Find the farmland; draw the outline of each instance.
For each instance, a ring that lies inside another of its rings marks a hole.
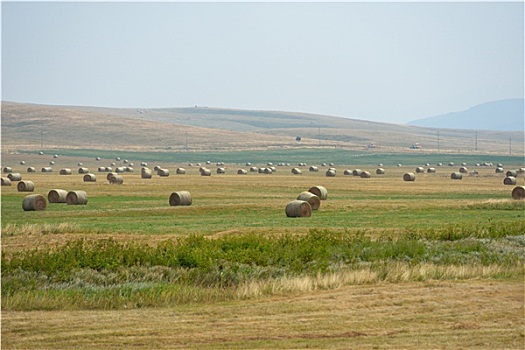
[[[2,347],[7,348],[224,348],[492,348],[521,348],[524,342],[523,321],[523,264],[525,260],[525,201],[511,199],[512,186],[503,185],[504,174],[495,174],[494,165],[475,164],[502,162],[506,170],[523,167],[523,158],[509,155],[370,153],[318,149],[228,152],[145,152],[80,149],[48,149],[43,156],[31,151],[2,155],[2,163],[36,184],[34,192],[46,195],[51,189],[84,190],[88,195],[87,205],[48,204],[46,211],[22,211],[21,202],[26,193],[17,192],[16,185],[2,187]],[[309,218],[288,218],[283,211],[287,203],[316,184],[328,188],[328,199]],[[123,185],[110,185],[98,166],[123,165],[124,158],[135,163],[134,172],[124,173]],[[170,169],[170,176],[141,179],[139,164],[143,161]],[[191,206],[169,207],[169,194],[179,190],[190,191],[193,201]],[[271,174],[252,173],[236,175],[248,160],[260,168],[274,161],[277,170]],[[428,162],[437,172],[417,174],[415,182],[403,182],[403,175]],[[95,183],[83,182],[77,171],[79,161],[98,177]],[[474,174],[467,174],[460,180],[450,180],[450,173],[457,171],[463,161]],[[369,179],[343,175],[344,169],[368,170],[372,175]],[[321,160],[334,163],[338,176],[327,178]],[[215,174],[217,161],[225,161],[226,174]],[[52,160],[56,162],[53,173],[38,172]],[[207,166],[214,173],[207,178],[199,174],[199,166]],[[305,161],[301,175],[293,175],[290,169]],[[58,175],[59,168],[72,168],[73,175]],[[384,175],[374,174],[379,163],[383,163]],[[309,165],[319,165],[319,172],[309,172]],[[26,173],[27,166],[36,166],[36,173]],[[175,174],[177,167],[184,167],[187,174]],[[523,173],[518,178],[519,185],[524,185]]]

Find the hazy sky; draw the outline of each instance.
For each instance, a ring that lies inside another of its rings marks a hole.
[[[47,104],[145,108],[202,106],[247,109],[295,111],[397,123],[465,109],[484,102],[524,96],[524,2],[444,2],[365,3],[353,2],[315,3],[235,2],[231,3],[135,2],[2,2],[2,100]]]

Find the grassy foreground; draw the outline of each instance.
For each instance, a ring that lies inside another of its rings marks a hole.
[[[449,178],[452,167],[441,168],[434,174],[418,174],[415,182],[402,182],[402,173],[415,170],[411,167],[386,167],[386,175],[375,176],[374,167],[364,168],[373,174],[369,180],[342,174],[349,167],[339,167],[336,178],[324,177],[324,171],[292,175],[289,167],[280,167],[275,174],[236,175],[237,166],[227,167],[227,174],[201,177],[197,167],[187,167],[186,175],[175,175],[175,165],[169,164],[172,175],[166,178],[141,179],[138,171],[124,175],[124,185],[108,185],[104,173],[97,173],[97,183],[82,183],[82,175],[21,174],[36,184],[35,193],[47,194],[50,189],[85,190],[89,195],[88,205],[51,204],[42,212],[23,212],[20,201],[26,194],[17,192],[15,186],[2,188],[2,348],[304,348],[522,348],[524,344],[523,314],[525,243],[525,202],[510,199],[511,186],[503,186],[503,177],[490,168],[478,168],[479,174],[456,181]],[[313,185],[324,185],[330,196],[310,218],[286,218],[284,206]],[[171,191],[189,190],[194,200],[191,207],[170,207],[167,202]]]

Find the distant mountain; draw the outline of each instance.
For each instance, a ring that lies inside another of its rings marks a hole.
[[[477,105],[466,110],[415,120],[408,123],[409,125],[425,127],[453,129],[482,130],[507,131],[524,131],[524,107],[525,99],[506,99]]]

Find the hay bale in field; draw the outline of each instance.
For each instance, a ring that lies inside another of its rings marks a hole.
[[[56,164],[55,163],[54,161],[50,161],[49,164],[50,165],[52,166]]]
[[[383,168],[379,168],[377,169],[376,170],[376,174],[381,175],[385,174],[385,170]]]
[[[109,172],[106,176],[106,178],[109,182],[110,178],[111,178],[117,175],[119,175],[115,172]]]
[[[11,186],[12,184],[11,180],[9,178],[5,177],[1,177],[1,186]]]
[[[62,175],[70,175],[72,174],[72,170],[68,168],[64,168],[60,170],[59,174]]]
[[[454,166],[454,163],[453,162],[449,162],[448,166],[449,165],[450,166]]]
[[[370,172],[366,171],[363,171],[360,176],[362,178],[370,178],[371,176]]]
[[[461,168],[460,166],[459,172],[463,174],[467,174],[468,173],[468,169],[466,167],[462,166]]]
[[[47,204],[46,200],[44,196],[40,194],[34,194],[24,197],[24,198],[22,202],[22,207],[24,211],[38,211],[45,210],[47,206]]]
[[[316,186],[312,187],[307,191],[312,193],[315,195],[321,199],[319,200],[327,200],[328,194],[328,193],[327,189],[323,186]]]
[[[30,192],[34,191],[35,187],[34,183],[31,181],[27,181],[27,180],[25,181],[21,181],[17,184],[17,188],[18,192]]]
[[[416,169],[416,173],[424,173],[424,168],[422,167],[417,167]]]
[[[176,169],[176,174],[186,174],[186,169],[181,167],[180,167]]]
[[[45,173],[52,172],[53,172],[53,169],[50,167],[43,167],[42,169],[41,167],[41,172]]]
[[[517,170],[519,174],[524,174],[525,172],[525,168],[520,168]]]
[[[113,168],[109,166],[107,168],[106,166],[104,171],[107,172],[113,172]]]
[[[360,169],[355,169],[352,171],[352,175],[357,177],[361,176],[362,170]]]
[[[20,161],[20,165],[22,165],[22,166],[26,164],[26,162],[24,161]]]
[[[69,191],[66,197],[66,203],[69,205],[83,205],[87,204],[88,201],[88,197],[86,192],[84,191],[80,191],[76,190],[78,191]]]
[[[12,181],[21,181],[22,179],[22,177],[20,173],[10,173],[6,176]]]
[[[57,157],[58,159],[58,155],[56,154],[52,157],[56,159]]]
[[[415,181],[415,177],[416,178],[414,173],[405,173],[403,176],[403,180],[406,181]]]
[[[299,168],[295,167],[291,169],[291,173],[295,175],[299,175],[303,173],[302,172]]]
[[[516,185],[517,182],[515,177],[509,176],[505,178],[503,183],[505,184],[503,185]]]
[[[90,173],[83,175],[83,181],[86,182],[96,182],[96,175],[91,173]]]
[[[11,167],[4,167],[3,170],[4,173],[12,173],[12,171],[13,171]]]
[[[121,157],[116,157],[115,159],[116,161],[120,161],[121,159]]]
[[[345,171],[344,169],[343,175],[347,176],[352,175],[352,171],[347,169]]]
[[[117,167],[115,170],[116,173],[124,173],[125,171],[125,167]]]
[[[328,169],[325,174],[328,177],[335,177],[336,175],[336,170],[334,169]]]
[[[219,174],[225,174],[226,172],[225,168],[221,167],[220,167],[216,169],[216,173]]]
[[[318,172],[319,170],[320,169],[316,166],[310,166],[309,169],[310,172]]]
[[[169,170],[164,168],[161,168],[157,170],[157,175],[161,177],[168,177],[170,174]]]
[[[253,166],[251,167],[250,168],[250,172],[258,172],[259,170],[257,167]]]
[[[518,175],[518,171],[516,170],[510,170],[506,172],[506,176],[508,177],[512,176],[513,177],[517,177]]]
[[[186,191],[178,191],[172,193],[169,198],[169,202],[170,206],[188,206],[192,204],[192,198],[190,192]]]
[[[201,176],[211,176],[212,173],[210,169],[205,168],[200,172]]]
[[[314,194],[308,191],[304,191],[298,195],[297,200],[306,201],[310,204],[312,210],[318,210],[320,206],[320,198]]]
[[[290,202],[286,205],[285,212],[288,218],[289,217],[310,217],[312,209],[310,204],[306,201],[299,200],[295,200]]]
[[[450,177],[454,180],[458,180],[462,179],[462,173],[458,172],[453,172]]]
[[[27,170],[28,173],[32,173],[36,172],[36,168],[34,167],[28,167]]]
[[[245,165],[245,166],[250,167],[251,165],[251,163],[250,162],[246,162]]]
[[[140,166],[141,164],[141,167],[147,167],[148,166],[147,162],[141,162]]]
[[[102,166],[101,166],[99,167],[98,168],[98,172],[105,172],[106,170],[106,168]]]
[[[108,180],[110,184],[123,184],[124,180],[123,176],[119,174],[117,174],[108,178]]]
[[[495,173],[503,173],[504,171],[504,169],[500,167],[498,167],[495,169]]]
[[[151,179],[152,177],[152,173],[151,169],[147,168],[148,167],[145,167],[141,168],[141,178],[144,179]]]
[[[427,169],[427,173],[435,173],[436,171],[436,169],[432,167],[431,167]]]
[[[77,166],[82,167],[83,165],[83,163],[82,162],[78,162],[77,165]]]
[[[95,159],[96,161],[100,161],[102,159],[100,157],[96,157]]]
[[[47,196],[49,203],[66,203],[66,198],[68,193],[66,190],[60,189],[53,189],[48,192],[48,196]]]
[[[264,168],[264,174],[272,174],[273,172],[272,168]]]
[[[248,174],[247,170],[243,169],[238,169],[237,174],[240,175],[244,175]]]
[[[126,173],[130,173],[134,172],[134,168],[132,166],[128,166],[124,168],[124,170]]]
[[[512,198],[517,199],[525,199],[525,186],[518,186],[514,188],[512,192]]]

